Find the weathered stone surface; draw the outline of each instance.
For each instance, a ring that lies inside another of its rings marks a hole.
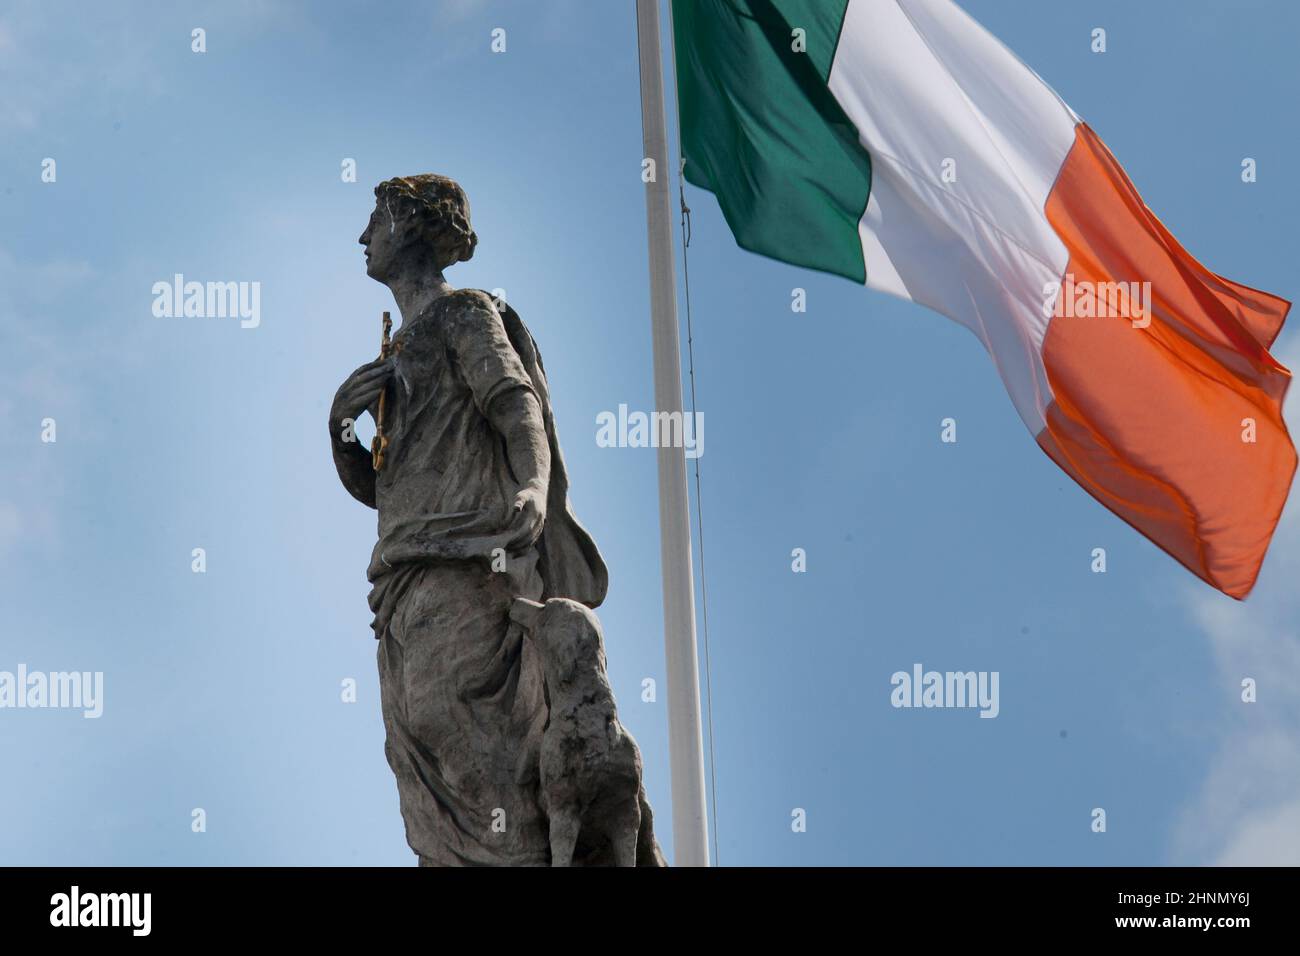
[[[540,759],[540,804],[548,820],[552,865],[663,865],[653,838],[651,813],[642,788],[642,763],[638,746],[618,721],[615,699],[607,677],[603,636],[598,617],[582,603],[555,597],[543,605],[517,597],[511,617],[525,626],[539,653],[548,693],[549,720],[543,735]]]
[[[514,310],[479,291],[453,289],[442,276],[445,267],[471,257],[476,242],[464,193],[452,180],[427,175],[386,181],[376,188],[376,208],[363,235],[369,276],[390,287],[403,319],[388,355],[360,367],[340,386],[330,412],[332,451],[341,483],[356,499],[378,511],[378,538],[369,567],[388,762],[396,777],[408,842],[424,865],[663,865],[641,783],[641,755],[617,719],[595,607],[604,599],[608,574],[596,546],[570,509],[566,476],[538,347]],[[379,473],[349,427],[364,410],[376,415],[383,394],[386,447]]]

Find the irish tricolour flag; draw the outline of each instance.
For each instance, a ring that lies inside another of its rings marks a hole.
[[[673,0],[675,56],[685,176],[714,193],[740,246],[787,262],[834,273],[932,308],[974,331],[990,354],[1017,410],[1043,450],[1083,488],[1211,585],[1238,599],[1251,591],[1290,486],[1297,459],[1280,412],[1290,373],[1268,352],[1290,307],[1288,301],[1217,276],[1194,259],[1148,209],[1105,144],[1040,77],[950,0]]]

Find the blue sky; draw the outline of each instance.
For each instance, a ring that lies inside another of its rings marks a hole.
[[[0,710],[0,864],[411,864],[383,751],[365,576],[375,519],[339,487],[330,462],[325,413],[339,381],[375,353],[386,290],[366,278],[357,240],[381,178],[432,170],[456,177],[470,194],[479,249],[447,277],[456,285],[505,289],[543,348],[576,509],[611,565],[611,595],[600,611],[622,718],[641,744],[660,837],[671,855],[664,701],[642,703],[641,680],[663,675],[654,451],[597,447],[599,412],[652,407],[635,25],[630,2],[538,2],[77,4],[18,0],[0,7],[0,331],[0,601],[0,669],[104,671],[104,717],[62,711]],[[720,860],[724,865],[1300,863],[1300,516],[1289,506],[1253,596],[1242,605],[1211,591],[1077,488],[1034,446],[975,337],[922,308],[738,250],[710,195],[687,187],[695,225],[690,257],[699,407],[707,422],[703,480]],[[1042,3],[969,0],[962,4],[1042,75],[1104,138],[1164,223],[1214,271],[1294,299],[1298,79],[1292,49],[1300,8],[1285,2]],[[1001,714],[891,708],[889,676],[918,662],[931,669],[1000,671]],[[179,272],[194,280],[261,282],[261,322],[153,317],[151,286]],[[1275,350],[1292,369],[1300,364],[1300,330],[1285,330]],[[1240,702],[1241,678],[1259,680],[1258,703]],[[942,418],[958,419],[958,443],[939,442]],[[1258,160],[1258,183],[1240,182],[1242,158]],[[1090,53],[1090,32],[1107,29],[1108,53]],[[1090,572],[1094,547],[1107,548],[1108,573]],[[359,682],[358,703],[340,702],[343,679]],[[791,573],[791,549],[807,550],[807,573]],[[207,53],[191,53],[192,28],[207,30]],[[190,572],[194,547],[207,549],[207,573]],[[57,443],[40,442],[42,419],[57,420]],[[1091,832],[1092,808],[1106,808],[1107,833]],[[807,290],[807,313],[790,312],[793,288]],[[357,160],[358,183],[339,180],[344,158]],[[207,811],[207,833],[190,832],[193,808]],[[41,182],[43,158],[57,160],[57,183]],[[506,29],[506,53],[489,51],[495,27]],[[791,832],[792,809],[807,811],[807,832]]]

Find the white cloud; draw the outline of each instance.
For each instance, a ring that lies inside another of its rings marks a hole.
[[[1300,844],[1296,841],[1300,830],[1300,801],[1295,801],[1280,808],[1247,816],[1234,831],[1232,842],[1224,848],[1216,862],[1226,866],[1295,866],[1300,860]]]

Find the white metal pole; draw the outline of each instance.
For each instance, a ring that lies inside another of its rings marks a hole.
[[[695,622],[693,572],[685,448],[661,446],[657,451],[660,518],[674,860],[677,866],[709,866],[703,745]],[[671,168],[668,159],[658,0],[636,0],[644,153],[653,163],[654,178],[646,184],[646,196],[654,382],[656,411],[680,417],[683,413],[680,349],[672,239]]]

